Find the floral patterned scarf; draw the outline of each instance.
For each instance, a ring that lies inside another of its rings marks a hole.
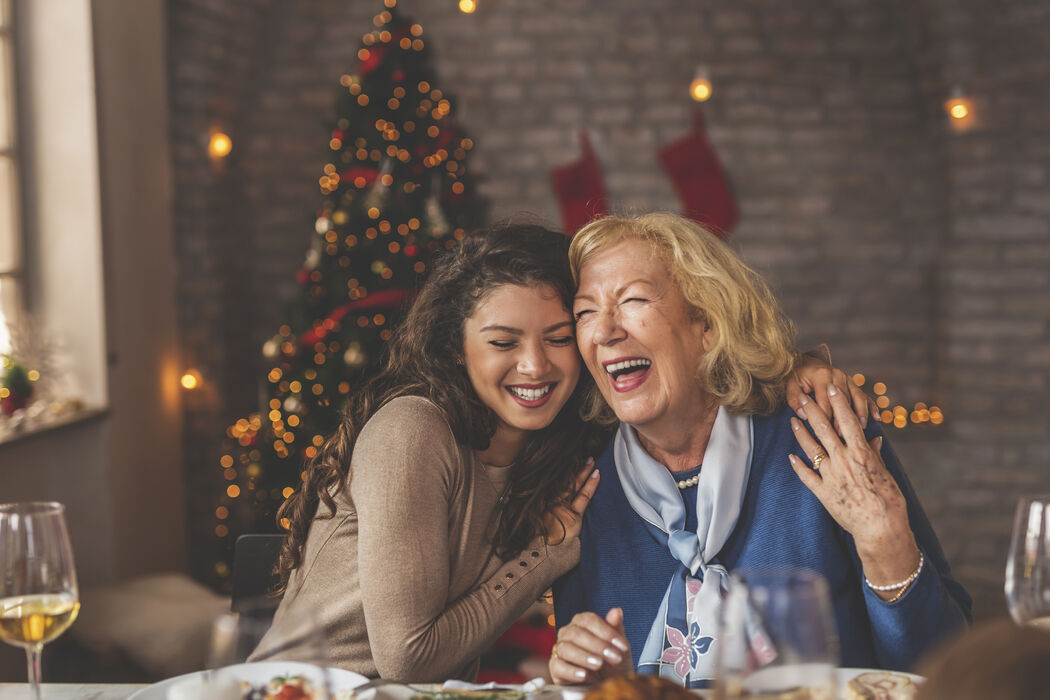
[[[696,489],[697,533],[686,531],[686,506],[672,473],[644,450],[633,427],[621,423],[614,445],[615,464],[628,502],[638,515],[667,535],[667,549],[681,563],[671,579],[640,656],[638,671],[662,676],[691,687],[704,687],[714,676],[714,645],[723,594],[728,586],[728,571],[714,560],[736,525],[744,498],[750,470],[754,430],[749,416],[731,413],[719,406]]]

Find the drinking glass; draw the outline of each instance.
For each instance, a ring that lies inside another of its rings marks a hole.
[[[838,642],[827,581],[821,576],[809,570],[785,567],[772,567],[740,571],[733,574],[722,610],[720,632],[716,649],[716,698],[757,697],[826,700],[836,697],[835,667],[839,664]]]
[[[72,550],[64,517],[64,506],[54,502],[33,502],[0,505],[0,640],[25,648],[27,653],[28,676],[34,699],[40,700],[41,656],[43,645],[61,635],[76,619],[80,606]]]
[[[1050,630],[1050,493],[1037,496],[1022,497],[1018,503],[1006,570],[1005,583],[1005,595],[1011,615],[1017,624],[1027,624]]]
[[[271,670],[280,667],[280,675],[298,675],[304,677],[313,687],[320,697],[330,697],[331,689],[325,640],[323,632],[315,617],[307,611],[296,611],[295,615],[287,616],[282,627],[285,637],[281,640],[269,639],[260,647],[271,625],[278,601],[272,598],[261,598],[248,601],[239,601],[236,610],[219,616],[213,622],[207,661],[208,668],[214,670],[203,679],[204,684],[222,682],[231,677],[258,686],[272,680]]]

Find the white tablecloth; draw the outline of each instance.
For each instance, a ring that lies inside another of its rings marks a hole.
[[[43,700],[126,700],[133,692],[148,686],[136,684],[85,684],[63,683],[46,683],[41,685]],[[0,700],[31,700],[32,696],[30,686],[25,683],[0,683]]]

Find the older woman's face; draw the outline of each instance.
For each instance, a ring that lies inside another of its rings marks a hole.
[[[692,317],[687,302],[671,277],[668,267],[648,243],[642,240],[628,240],[593,257],[580,270],[580,283],[573,310],[577,323],[577,340],[581,354],[603,396],[620,420],[636,427],[644,434],[647,428],[657,429],[695,420],[705,405],[706,395],[695,376],[698,364],[711,339],[707,324]]]

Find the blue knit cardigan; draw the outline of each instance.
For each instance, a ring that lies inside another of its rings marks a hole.
[[[829,582],[843,666],[907,670],[939,642],[971,621],[972,598],[952,577],[946,558],[908,480],[887,440],[883,442],[882,457],[907,501],[910,524],[925,559],[923,571],[904,596],[894,603],[885,603],[864,584],[862,568],[852,537],[838,525],[793,471],[787,457],[790,452],[804,458],[790,427],[791,409],[785,404],[773,416],[753,416],[753,460],[744,503],[735,529],[717,559],[730,570],[767,565],[803,567],[821,573]],[[566,625],[577,612],[591,611],[603,616],[611,607],[621,607],[635,665],[677,562],[666,550],[666,535],[637,516],[626,499],[615,468],[611,443],[597,462],[602,478],[582,521],[580,564],[553,585],[557,626]],[[873,420],[866,431],[869,440],[883,431]],[[695,500],[695,488],[686,491]]]

